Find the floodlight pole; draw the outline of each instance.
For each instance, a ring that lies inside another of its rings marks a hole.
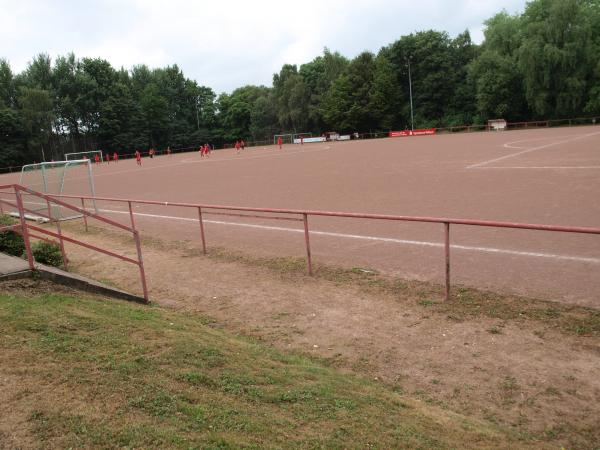
[[[413,106],[412,89],[411,68],[410,63],[411,61],[409,57],[405,60],[407,61],[409,78],[409,88],[410,98],[411,118],[411,130],[414,131],[414,119]]]
[[[199,99],[200,98],[196,97],[196,110],[197,126],[198,131],[199,129],[199,118],[198,105]]]

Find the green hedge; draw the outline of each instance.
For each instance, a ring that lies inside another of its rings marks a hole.
[[[32,252],[35,260],[39,263],[57,267],[63,266],[63,260],[61,251],[59,245],[43,241],[35,243],[32,247]]]
[[[0,234],[0,252],[7,253],[7,254],[20,257],[25,250],[25,246],[24,241],[21,235],[14,231],[2,231]],[[7,215],[0,215],[0,227],[16,224],[18,221]]]

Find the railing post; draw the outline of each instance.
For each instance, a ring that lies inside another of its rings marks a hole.
[[[144,298],[147,303],[149,303],[149,298],[147,286],[144,266],[140,239],[138,230],[133,230],[133,234],[136,246],[138,258],[138,265],[140,270],[140,274]]]
[[[64,242],[62,238],[62,234],[60,224],[60,219],[58,218],[55,220],[53,219],[52,210],[49,199],[46,197],[48,212],[48,214],[50,221],[56,221],[57,234],[59,235],[59,244],[62,256],[64,268],[66,270],[68,270],[68,262],[64,246]]]
[[[23,237],[26,249],[26,253],[29,265],[30,270],[35,270],[34,263],[33,254],[32,254],[29,236],[28,229],[25,217],[23,203],[20,191],[16,186],[15,189],[15,193],[21,226],[21,233]]]
[[[148,304],[149,300],[145,272],[141,247],[141,243],[138,230],[135,229],[135,224],[134,215],[132,207],[132,202],[128,201],[129,212],[130,214],[132,232],[134,237],[138,258],[138,266],[139,266],[144,298]]]
[[[313,273],[312,268],[311,254],[309,234],[308,221],[308,217],[306,213],[304,213],[303,216],[304,229],[306,249],[307,255],[307,262],[308,274],[312,276]]]
[[[128,201],[129,212],[130,214],[131,226],[135,231],[135,223],[134,216],[132,208],[132,202],[130,201]]]
[[[444,225],[445,231],[445,301],[450,301],[450,223],[445,221]]]
[[[85,231],[88,232],[88,225],[87,216],[84,212],[83,216],[85,228]],[[81,206],[84,211],[86,211],[85,206],[85,200],[82,196],[81,201]]]
[[[206,249],[205,234],[203,221],[202,212],[202,208],[198,206],[199,223],[201,235],[202,246],[203,254],[207,253]]]

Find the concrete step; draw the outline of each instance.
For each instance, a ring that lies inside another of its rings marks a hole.
[[[109,297],[140,303],[147,303],[144,298],[101,283],[91,279],[56,268],[36,263],[35,266],[35,274],[41,278],[49,280],[59,284],[86,292],[103,295]],[[29,269],[28,261],[23,259],[0,253],[0,281],[31,277],[35,275]]]

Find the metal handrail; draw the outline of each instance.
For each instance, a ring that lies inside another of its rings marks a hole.
[[[34,238],[49,241],[49,239],[30,233],[30,230],[58,239],[65,264],[67,260],[64,248],[64,241],[72,243],[119,259],[134,264],[139,267],[144,299],[149,303],[149,299],[139,233],[133,221],[131,227],[122,224],[85,209],[82,198],[82,208],[77,207],[60,200],[54,196],[37,192],[17,184],[0,186],[0,191],[5,194],[4,189],[12,189],[16,199],[16,204],[0,197],[0,205],[5,204],[17,209],[19,214],[20,224],[0,228],[0,232],[8,227],[22,234],[25,244],[27,257],[30,269],[34,271],[34,260],[31,249],[30,238]],[[81,213],[84,218],[87,231],[87,217],[92,218],[104,223],[132,233],[137,249],[137,260],[63,235],[60,226],[60,221],[52,217],[50,203]],[[55,223],[57,227],[56,233],[34,225],[27,224],[25,216],[26,212],[34,213]],[[37,197],[46,201],[48,208],[48,214],[38,211],[32,211],[24,207],[22,198],[24,194]]]
[[[307,272],[312,276],[312,262],[310,244],[310,233],[308,220],[309,216],[318,216],[363,219],[398,221],[430,223],[438,223],[444,225],[445,271],[445,299],[450,300],[450,225],[459,225],[498,228],[523,229],[542,231],[572,233],[600,235],[600,228],[594,227],[584,227],[497,221],[478,220],[457,218],[396,215],[357,213],[311,210],[249,207],[237,206],[159,201],[102,197],[59,195],[57,197],[73,199],[102,201],[128,204],[132,225],[134,214],[132,208],[132,204],[141,204],[174,207],[193,208],[198,210],[198,220],[201,232],[201,240],[204,254],[206,254],[206,240],[205,236],[203,214],[211,214],[210,210],[277,214],[278,215],[286,214],[302,216],[298,220],[303,220],[307,260]],[[236,218],[242,215],[231,213]],[[217,213],[223,215],[229,215],[226,213]]]

